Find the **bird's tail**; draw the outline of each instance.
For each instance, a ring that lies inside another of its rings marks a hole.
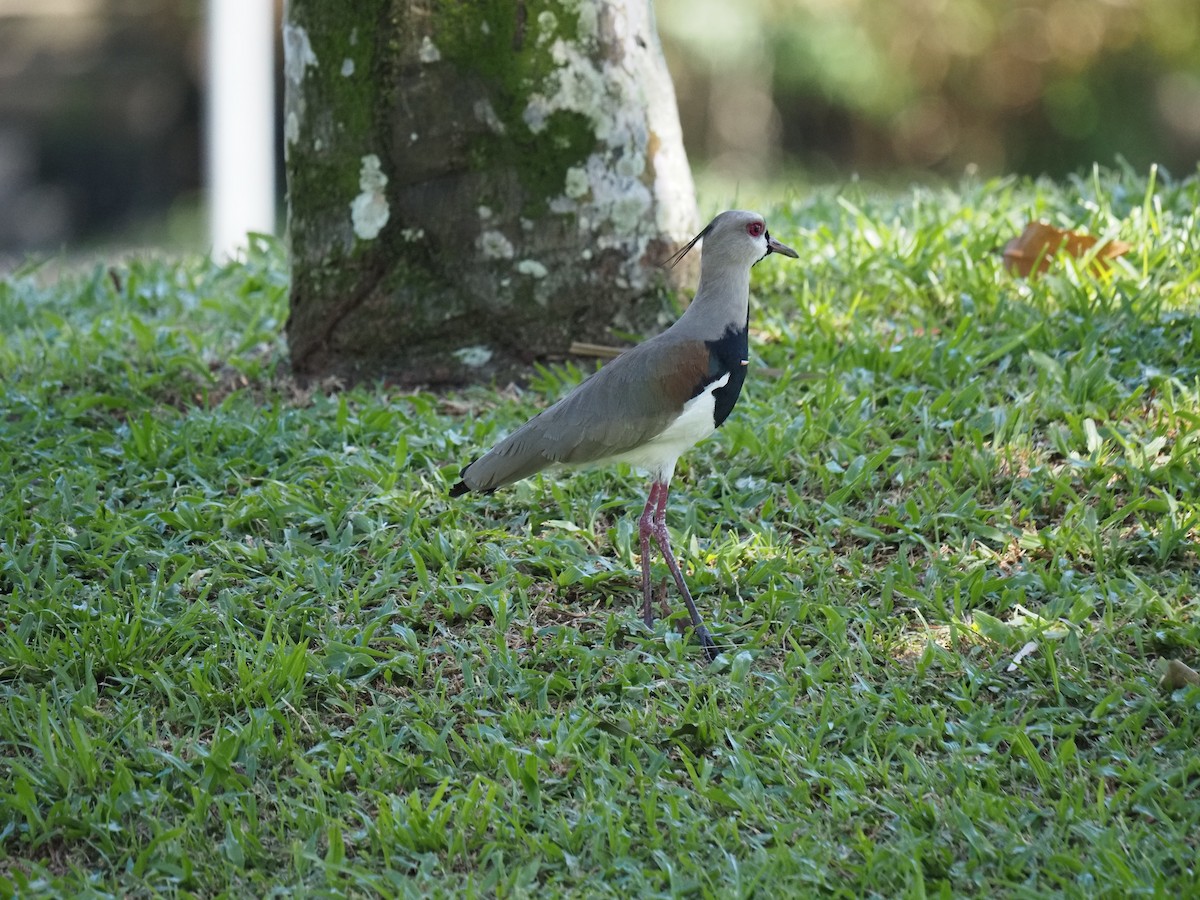
[[[553,461],[536,449],[535,442],[522,439],[521,431],[518,431],[464,468],[460,474],[460,481],[451,488],[450,497],[456,497],[471,491],[490,493],[498,488],[517,482],[551,465]]]

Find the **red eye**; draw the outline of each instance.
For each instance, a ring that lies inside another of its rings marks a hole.
[[[750,236],[755,238],[759,237],[764,233],[765,229],[764,223],[760,222],[752,222],[747,227],[747,231]]]

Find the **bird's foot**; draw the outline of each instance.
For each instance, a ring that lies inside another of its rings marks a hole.
[[[716,660],[720,652],[718,647],[705,626],[701,624],[696,626],[694,630],[697,638],[709,661],[712,662]]]

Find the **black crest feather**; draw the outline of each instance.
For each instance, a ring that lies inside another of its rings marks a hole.
[[[672,268],[680,262],[693,248],[696,244],[710,232],[712,228],[711,223],[706,227],[679,250],[660,264],[661,268]]]

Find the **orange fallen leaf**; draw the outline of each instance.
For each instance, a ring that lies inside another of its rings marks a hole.
[[[1042,274],[1049,269],[1051,260],[1060,250],[1075,258],[1083,257],[1098,243],[1097,238],[1074,231],[1061,229],[1040,221],[1034,221],[1027,224],[1021,235],[1009,241],[1004,247],[1003,254],[1004,263],[1007,269],[1023,277],[1029,277],[1035,270]],[[1107,260],[1121,256],[1131,249],[1128,243],[1120,241],[1107,241],[1096,250],[1092,264],[1093,271],[1105,271],[1108,266]]]

